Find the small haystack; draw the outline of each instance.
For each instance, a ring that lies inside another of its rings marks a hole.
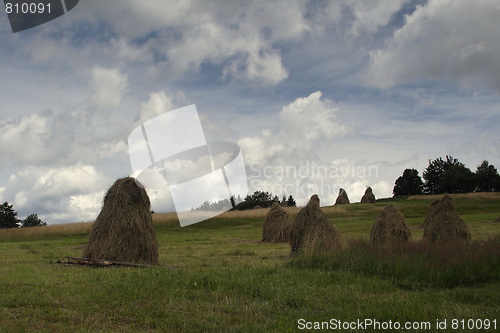
[[[290,230],[292,223],[291,218],[287,211],[283,209],[279,203],[274,202],[266,217],[263,224],[263,235],[262,242],[276,243],[283,242],[289,242],[290,238]]]
[[[436,242],[459,241],[465,241],[469,242],[471,239],[471,235],[467,225],[454,209],[453,200],[450,196],[446,195],[440,200],[438,200],[433,203],[428,213],[424,222],[424,231],[423,240],[427,241]]]
[[[346,192],[343,188],[340,188],[339,193],[339,194],[336,200],[335,205],[345,204],[349,204],[350,202],[348,196]]]
[[[375,203],[375,197],[372,191],[371,187],[368,187],[365,192],[365,193],[361,199],[361,203]]]
[[[313,255],[328,252],[340,247],[340,234],[335,227],[330,224],[325,214],[321,211],[319,199],[317,195],[313,195],[308,203],[298,214],[291,228],[290,243],[292,255],[304,254]]]
[[[83,257],[91,259],[103,259],[121,262],[153,264],[158,264],[158,246],[152,223],[149,198],[144,188],[131,177],[126,177],[117,180],[106,193],[101,211],[93,225],[88,244],[85,247]]]
[[[384,244],[388,243],[395,244],[399,244],[406,243],[411,237],[411,231],[407,222],[404,216],[393,204],[390,204],[384,208],[378,216],[371,228],[370,237],[371,242],[375,244]]]

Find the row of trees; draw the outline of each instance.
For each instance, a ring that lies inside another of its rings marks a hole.
[[[268,192],[260,191],[256,191],[252,194],[246,196],[243,200],[239,195],[237,198],[225,199],[214,202],[205,201],[203,204],[196,208],[192,209],[194,211],[218,211],[223,210],[227,207],[234,207],[230,210],[242,210],[253,209],[257,207],[263,208],[270,207],[275,202],[276,202],[285,206],[296,206],[296,202],[291,194],[288,198],[284,195],[280,201],[279,197]]]
[[[37,214],[32,214],[28,216],[22,220],[17,218],[17,212],[13,209],[13,205],[9,205],[8,202],[4,202],[0,207],[0,228],[10,228],[27,227],[42,226],[47,224],[39,218]]]
[[[434,160],[429,160],[429,165],[423,172],[423,182],[416,169],[405,169],[402,176],[397,179],[394,186],[393,191],[394,196],[416,195],[423,194],[457,193],[480,192],[496,192],[500,191],[500,175],[495,167],[485,160],[477,167],[475,172],[473,172],[457,159],[447,155],[446,159],[438,158]]]
[[[269,192],[260,191],[256,191],[251,195],[247,195],[244,200],[236,205],[234,209],[237,210],[242,210],[253,209],[257,207],[264,208],[270,207],[274,203],[276,202],[285,206],[290,206],[288,207],[296,206],[296,202],[291,194],[288,198],[284,194],[281,201],[277,195],[273,195]]]

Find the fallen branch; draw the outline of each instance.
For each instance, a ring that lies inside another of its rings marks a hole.
[[[97,267],[123,266],[134,267],[155,267],[152,265],[135,263],[121,262],[113,261],[109,260],[97,259],[86,258],[70,257],[69,256],[65,258],[69,260],[57,260],[56,263],[65,264],[70,264],[87,265]]]

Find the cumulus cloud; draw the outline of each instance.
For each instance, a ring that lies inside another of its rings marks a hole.
[[[265,128],[260,136],[244,137],[238,141],[243,153],[249,179],[250,191],[259,190],[269,191],[277,195],[291,194],[302,203],[312,194],[317,193],[325,199],[325,204],[330,204],[339,187],[355,186],[348,179],[359,178],[359,174],[351,176],[349,170],[354,167],[352,162],[346,162],[340,166],[337,161],[330,161],[320,157],[320,150],[331,145],[335,139],[348,133],[348,128],[337,120],[339,109],[335,107],[331,101],[322,98],[322,93],[318,91],[306,97],[299,98],[282,108],[279,114],[280,122],[280,128],[274,131]],[[364,186],[368,184],[368,176],[362,175],[363,180],[360,184]],[[340,172],[344,168],[349,171]]]
[[[48,110],[34,113],[0,122],[0,139],[2,143],[0,147],[0,161],[5,164],[24,163],[35,165],[54,165],[64,163],[72,163],[79,161],[93,162],[100,158],[112,156],[123,153],[126,149],[124,139],[119,135],[120,128],[110,126],[113,122],[113,117],[109,118],[104,115],[79,109],[75,109],[61,113]]]
[[[393,17],[394,14],[400,10],[403,4],[409,2],[409,0],[350,0],[347,5],[350,9],[354,17],[350,30],[355,36],[362,32],[375,33],[379,28],[387,25]]]
[[[118,69],[112,69],[95,66],[91,73],[91,85],[93,92],[93,98],[99,109],[109,110],[110,109],[115,109],[119,107],[122,99],[122,96],[128,84],[127,79],[127,75],[122,74]]]
[[[96,217],[100,209],[103,194],[109,180],[92,165],[78,164],[59,168],[37,167],[25,167],[9,177],[6,185],[2,193],[2,200],[7,201],[14,205],[20,216],[25,216],[36,212],[44,221],[51,223],[62,223],[92,220]]]
[[[367,83],[378,88],[387,88],[398,84],[420,80],[436,79],[443,80],[458,80],[465,84],[481,82],[489,85],[500,92],[500,36],[497,32],[500,28],[500,22],[497,18],[500,14],[500,8],[497,1],[493,0],[466,1],[452,0],[430,0],[426,5],[420,6],[411,14],[407,16],[405,24],[398,30],[394,34],[385,47],[370,53],[371,63],[365,78]]]

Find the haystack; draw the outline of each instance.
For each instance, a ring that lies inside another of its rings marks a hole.
[[[290,230],[292,223],[290,216],[287,211],[283,209],[279,203],[274,202],[266,217],[263,224],[263,235],[262,242],[276,243],[281,242],[289,242],[290,238]]]
[[[89,240],[84,250],[83,257],[94,259],[101,259],[124,262],[152,264],[158,264],[158,246],[152,223],[149,198],[144,188],[131,177],[126,177],[117,180],[106,193],[101,211],[93,225]]]
[[[348,196],[346,192],[343,188],[340,188],[339,193],[339,194],[336,200],[335,205],[345,204],[349,204],[350,202]]]
[[[372,191],[371,187],[368,187],[365,192],[365,193],[361,199],[361,203],[375,203],[375,197]]]
[[[452,198],[446,194],[442,199],[434,202],[429,211],[424,222],[424,231],[423,240],[427,241],[436,242],[461,241],[465,241],[469,242],[471,238],[471,235],[467,225],[461,217],[459,216],[454,207]]]
[[[371,242],[375,244],[387,244],[385,243],[397,244],[406,243],[411,237],[411,231],[407,222],[404,216],[393,204],[390,204],[384,208],[378,216],[371,228],[370,237]]]
[[[325,214],[321,211],[319,199],[317,195],[313,195],[306,206],[302,209],[296,217],[291,229],[290,239],[290,243],[292,255],[303,254],[313,255],[332,251],[340,247],[340,234],[335,227],[330,224]]]

